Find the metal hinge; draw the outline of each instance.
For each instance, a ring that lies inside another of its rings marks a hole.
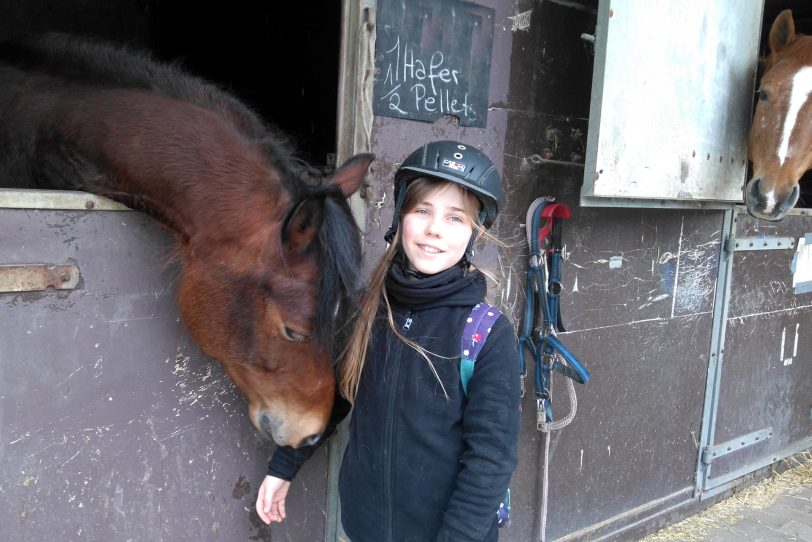
[[[746,447],[766,440],[772,437],[773,433],[772,427],[770,427],[715,445],[709,445],[704,448],[702,454],[702,463],[709,466],[713,460]]]
[[[765,250],[772,250],[791,249],[795,248],[796,240],[791,237],[743,237],[739,238],[731,237],[725,241],[725,248],[726,252]]]

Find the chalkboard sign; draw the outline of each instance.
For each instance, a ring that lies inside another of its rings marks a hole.
[[[486,127],[489,81],[495,14],[493,9],[457,0],[379,0],[377,14],[374,97],[373,111],[377,115],[432,122],[443,115],[452,115],[458,118],[461,126]]]

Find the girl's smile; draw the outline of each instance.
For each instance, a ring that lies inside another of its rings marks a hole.
[[[402,243],[407,260],[415,270],[428,275],[435,274],[450,268],[462,259],[473,231],[473,225],[465,210],[465,197],[463,189],[453,184],[449,184],[431,193],[404,215],[402,226]]]

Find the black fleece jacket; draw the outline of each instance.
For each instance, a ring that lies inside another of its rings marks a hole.
[[[497,541],[496,511],[516,465],[516,446],[519,429],[519,373],[515,334],[509,321],[501,316],[494,325],[475,366],[465,397],[459,377],[460,337],[471,308],[485,297],[485,279],[477,270],[464,277],[458,267],[417,281],[409,279],[395,266],[387,279],[387,289],[398,331],[427,350],[439,380],[426,360],[392,333],[383,314],[376,320],[352,417],[349,442],[342,463],[339,486],[343,527],[352,542],[415,541]],[[312,450],[277,449],[269,467],[269,474],[290,480]],[[345,401],[337,400],[331,425],[335,425],[348,409]]]

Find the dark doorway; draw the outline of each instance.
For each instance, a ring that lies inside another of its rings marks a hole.
[[[171,60],[179,59],[191,71],[223,84],[251,106],[270,122],[292,136],[302,155],[314,164],[326,165],[328,155],[336,151],[336,115],[340,28],[340,2],[323,2],[315,9],[308,10],[294,2],[264,2],[238,0],[213,4],[154,1],[154,16],[153,48],[160,57]]]
[[[301,157],[316,165],[326,165],[336,148],[337,89],[339,73],[341,1],[322,2],[309,9],[298,3],[248,0],[235,0],[216,2],[195,2],[152,0],[78,0],[74,2],[53,2],[49,0],[8,0],[0,3],[0,40],[24,34],[54,31],[91,36],[151,50],[160,59],[179,62],[191,72],[204,77],[231,91],[265,118],[291,137]]]

